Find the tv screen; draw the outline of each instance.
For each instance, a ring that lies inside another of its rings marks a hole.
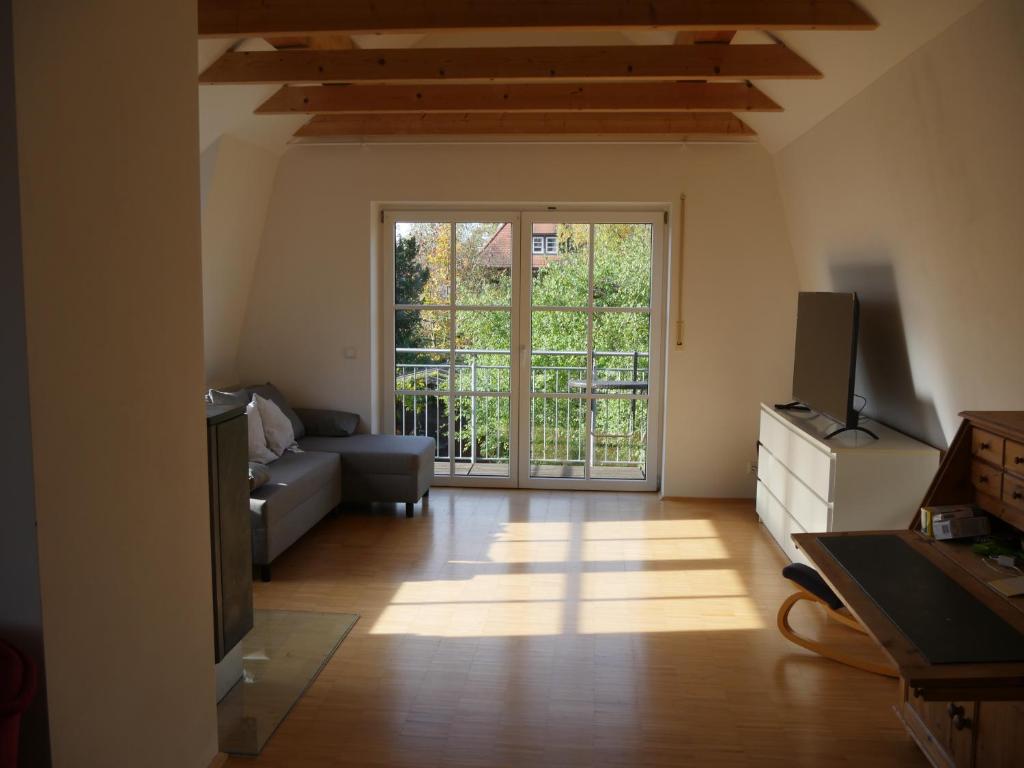
[[[798,302],[798,316],[793,385],[793,397],[813,410],[826,415],[849,427],[857,427],[853,401],[859,309],[856,293],[800,292]]]

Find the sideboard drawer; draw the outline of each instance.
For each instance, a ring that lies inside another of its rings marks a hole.
[[[1003,500],[1006,504],[1019,509],[1024,510],[1024,479],[1020,479],[1010,475],[1004,475],[1003,484]]]
[[[783,506],[771,493],[763,482],[759,480],[757,484],[756,499],[756,510],[761,521],[791,562],[801,562],[806,564],[807,560],[791,538],[794,533],[805,533],[799,525],[787,512]]]
[[[762,446],[759,450],[758,475],[771,493],[806,532],[825,532],[829,530],[829,517],[830,505],[818,497],[779,461]]]
[[[1002,467],[1003,459],[1004,438],[976,428],[972,429],[972,454],[977,457],[984,459]]]
[[[806,484],[817,496],[826,501],[831,501],[832,485],[832,460],[831,455],[822,451],[800,436],[769,413],[762,410],[759,441],[773,456]]]
[[[1007,440],[1005,446],[1005,459],[1004,466],[1010,471],[1024,476],[1024,445],[1013,441]]]
[[[979,491],[985,494],[996,498],[1000,498],[1002,494],[1002,471],[980,461],[972,461],[971,474],[972,485]]]

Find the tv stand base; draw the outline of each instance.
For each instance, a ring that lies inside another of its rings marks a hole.
[[[793,402],[782,404],[775,404],[775,409],[782,411],[808,411],[812,410],[808,406],[804,405],[798,401],[791,401]]]
[[[844,427],[837,429],[826,435],[824,439],[828,440],[844,432],[862,432],[877,440],[879,439],[877,435],[869,429],[859,426],[855,427]]]

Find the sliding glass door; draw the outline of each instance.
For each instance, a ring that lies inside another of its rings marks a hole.
[[[384,370],[389,371],[384,402],[394,402],[393,415],[386,416],[381,428],[399,434],[429,436],[435,440],[435,480],[440,483],[536,487],[656,489],[660,413],[661,347],[659,302],[663,214],[583,213],[555,216],[527,213],[392,212],[385,217],[388,300]]]

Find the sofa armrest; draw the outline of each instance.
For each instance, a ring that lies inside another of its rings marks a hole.
[[[307,436],[328,437],[346,437],[355,433],[359,423],[359,416],[350,412],[322,409],[304,409],[298,408],[294,410],[305,427]]]

